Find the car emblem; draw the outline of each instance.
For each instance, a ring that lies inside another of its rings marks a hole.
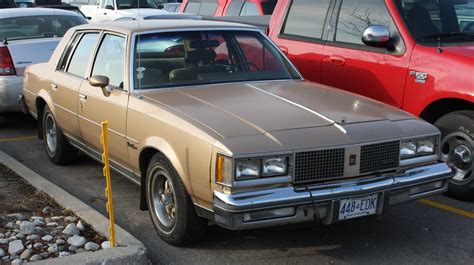
[[[349,158],[349,166],[355,166],[357,163],[357,155],[355,154],[351,154]]]
[[[415,82],[424,84],[426,82],[428,75],[427,73],[423,72],[414,71],[410,71],[410,76],[414,76],[415,78]]]

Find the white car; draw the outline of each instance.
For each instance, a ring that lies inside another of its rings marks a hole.
[[[41,8],[8,8],[6,9],[0,9],[0,112],[13,111],[20,111],[20,105],[18,100],[21,93],[23,82],[23,74],[25,67],[29,65],[48,61],[60,40],[69,28],[79,25],[86,24],[86,20],[75,12],[55,9]]]
[[[158,5],[152,0],[98,0],[95,5],[81,5],[80,8],[83,13],[88,17],[90,17],[92,22],[99,22],[114,21],[124,17],[136,17],[151,16],[158,15],[169,14],[169,12],[164,10],[158,9]]]

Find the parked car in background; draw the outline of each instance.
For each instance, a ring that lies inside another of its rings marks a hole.
[[[348,0],[340,1],[322,0],[318,1],[306,0],[279,0],[270,23],[270,36],[288,56],[304,76],[310,80],[360,94],[378,100],[407,111],[436,125],[442,131],[441,147],[443,159],[456,169],[456,174],[452,180],[449,189],[450,194],[461,198],[474,199],[474,5],[474,0]]]
[[[248,16],[271,15],[276,4],[277,0],[183,0],[179,10],[181,12],[196,14],[204,16],[214,16],[218,17],[223,16]]]
[[[55,6],[62,5],[62,4],[61,0],[15,0],[15,4],[16,3],[18,7],[23,7],[21,8],[28,7],[35,7],[52,5]]]
[[[17,6],[13,0],[0,0],[0,9],[9,8],[16,8]]]
[[[20,111],[19,97],[21,93],[23,81],[23,74],[26,67],[32,64],[46,62],[50,57],[61,38],[69,28],[79,25],[87,23],[85,19],[73,12],[61,10],[42,8],[14,8],[0,10],[0,112],[11,111]]]
[[[182,19],[187,19],[200,20],[204,17],[197,15],[185,13],[165,13],[167,14],[157,15],[141,15],[140,13],[140,18],[144,20],[157,20],[164,19],[168,20],[171,19],[175,20]],[[115,20],[115,21],[136,20],[139,18],[137,17],[122,17]]]
[[[102,146],[100,142],[100,122],[109,121],[109,154],[111,167],[141,186],[142,209],[149,209],[152,221],[160,236],[171,244],[182,245],[198,239],[204,233],[209,220],[225,228],[237,230],[314,221],[330,224],[353,218],[384,213],[390,206],[444,192],[453,173],[446,163],[438,161],[440,132],[434,126],[410,114],[362,96],[304,80],[283,54],[259,29],[241,24],[199,20],[163,20],[159,23],[147,20],[139,24],[127,21],[80,26],[70,30],[48,63],[33,65],[26,70],[23,92],[28,111],[38,119],[39,135],[43,139],[47,155],[55,164],[65,164],[72,161],[80,150],[100,161]]]
[[[40,6],[38,7],[44,8],[48,8],[66,10],[71,11],[76,13],[84,18],[88,20],[92,19],[91,18],[84,15],[80,9],[79,7],[67,4],[62,4],[60,5],[48,5]]]
[[[169,12],[173,13],[177,13],[179,10],[181,3],[165,3],[160,5],[164,6],[163,7],[162,9]]]
[[[99,0],[98,2],[92,5],[81,5],[80,8],[83,13],[88,17],[90,17],[92,22],[96,22],[113,21],[118,19],[122,17],[133,17],[144,16],[159,15],[168,13],[167,11],[161,10],[157,8],[159,6],[152,0]]]

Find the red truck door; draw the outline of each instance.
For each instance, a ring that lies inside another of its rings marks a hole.
[[[272,16],[274,18],[270,26],[270,36],[278,45],[283,52],[286,53],[292,62],[299,70],[304,77],[316,82],[320,82],[321,64],[321,59],[323,54],[325,27],[326,17],[329,17],[330,11],[333,4],[331,0],[295,0],[291,1],[278,1],[277,6]]]
[[[410,54],[407,49],[385,2],[380,0],[340,0],[336,6],[336,12],[334,12],[338,19],[334,23],[333,36],[328,36],[328,41],[324,48],[322,62],[321,82],[325,84],[367,96],[399,108],[403,105],[404,90]],[[383,25],[389,29],[391,37],[389,47],[369,47],[362,42],[362,36],[365,29],[373,25]]]

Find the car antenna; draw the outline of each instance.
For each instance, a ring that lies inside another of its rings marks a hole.
[[[438,53],[442,53],[443,51],[441,47],[441,40],[440,33],[438,33],[437,43],[437,47]]]
[[[3,41],[3,45],[8,45],[8,42],[6,36]]]

